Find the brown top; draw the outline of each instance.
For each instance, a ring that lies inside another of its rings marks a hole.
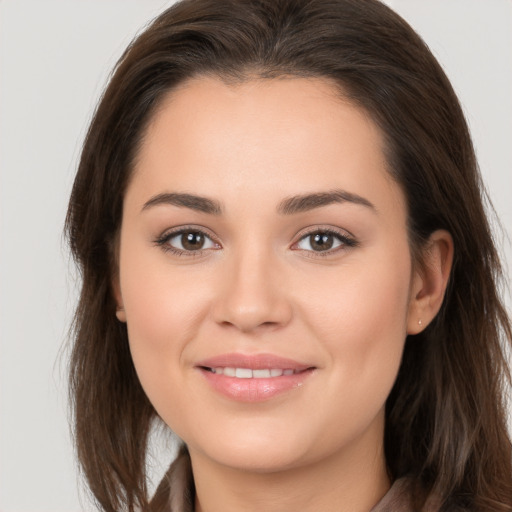
[[[190,459],[187,450],[183,447],[164,478],[156,493],[152,509],[157,510],[176,512],[194,512],[194,486],[191,468]],[[395,481],[388,493],[374,506],[370,512],[414,512],[410,495],[408,481],[405,477]],[[163,495],[167,503],[163,503]]]

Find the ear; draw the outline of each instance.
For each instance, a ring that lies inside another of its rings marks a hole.
[[[124,309],[124,305],[121,293],[119,276],[117,272],[112,281],[112,288],[114,297],[116,304],[116,315],[117,319],[121,322],[126,322],[126,314]]]
[[[407,325],[407,334],[416,334],[422,331],[435,317],[441,308],[448,282],[452,266],[454,249],[452,236],[446,230],[436,230],[430,237],[422,255],[421,262],[416,263],[417,268],[413,270]]]

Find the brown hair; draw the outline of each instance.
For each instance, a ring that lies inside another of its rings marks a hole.
[[[66,227],[72,251],[82,273],[83,285],[74,323],[75,335],[70,378],[78,456],[94,496],[104,511],[150,509],[146,480],[146,448],[151,425],[157,416],[140,385],[130,357],[125,326],[116,320],[111,284],[116,263],[113,249],[121,220],[123,197],[145,128],[166,92],[195,75],[212,75],[231,81],[288,76],[324,77],[340,85],[341,93],[368,111],[386,138],[389,169],[407,196],[411,252],[417,258],[430,234],[437,229],[447,229],[454,239],[455,257],[449,287],[440,313],[422,333],[406,341],[402,365],[386,407],[385,451],[391,476],[411,475],[419,508],[432,496],[438,497],[441,512],[457,506],[473,511],[512,511],[512,451],[506,425],[505,388],[511,383],[505,353],[512,340],[511,325],[498,295],[500,265],[484,209],[485,197],[467,125],[451,84],[424,43],[405,21],[377,0],[185,0],[164,11],[129,47],[120,60],[100,102],[87,134],[69,206]]]

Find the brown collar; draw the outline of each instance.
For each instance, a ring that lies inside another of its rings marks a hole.
[[[184,444],[180,449],[178,455],[159,486],[152,501],[151,510],[155,512],[194,512],[195,491],[189,454]],[[410,490],[410,482],[406,477],[396,480],[386,495],[369,512],[413,512]]]

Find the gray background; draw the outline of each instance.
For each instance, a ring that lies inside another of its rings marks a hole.
[[[160,0],[0,0],[0,512],[68,512],[94,509],[85,498],[80,504],[79,478],[72,452],[66,415],[66,333],[75,302],[77,282],[61,233],[66,205],[83,136],[93,108],[114,63],[135,32],[171,2]],[[470,124],[483,174],[508,237],[512,236],[512,0],[391,0],[387,1],[419,31],[444,66],[462,102]],[[511,244],[498,234],[505,261],[512,262]]]

